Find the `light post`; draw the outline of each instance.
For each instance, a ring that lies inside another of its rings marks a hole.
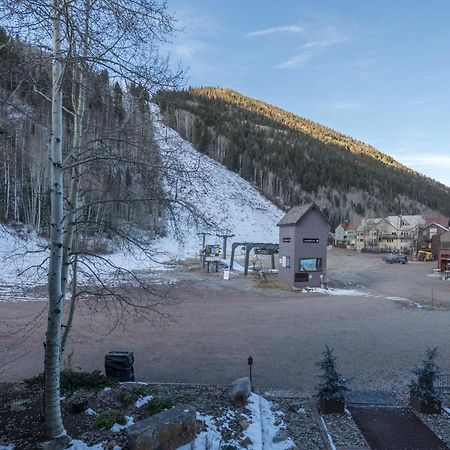
[[[251,355],[248,358],[249,372],[249,374],[250,382],[253,389],[252,376],[252,371],[253,359]]]

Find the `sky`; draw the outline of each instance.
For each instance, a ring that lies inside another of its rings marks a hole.
[[[169,51],[172,61],[180,61],[187,70],[187,86],[216,86],[232,88],[250,97],[256,98],[327,126],[370,144],[416,170],[450,186],[450,25],[450,0],[274,0],[169,0],[169,8],[174,12],[180,32],[171,41]]]

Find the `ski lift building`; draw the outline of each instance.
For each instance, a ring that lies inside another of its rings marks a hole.
[[[295,287],[320,287],[325,278],[327,263],[327,246],[329,231],[329,222],[315,203],[305,205],[293,207],[279,222],[279,281]]]

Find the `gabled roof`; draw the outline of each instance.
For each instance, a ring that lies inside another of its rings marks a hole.
[[[312,210],[316,210],[323,218],[328,225],[328,220],[323,214],[319,208],[315,203],[310,203],[303,205],[294,207],[279,221],[277,225],[279,226],[294,225],[301,221],[304,216]]]
[[[450,225],[450,219],[447,217],[436,217],[434,218],[427,218],[425,223],[422,228],[426,228],[431,225],[433,224],[438,225],[444,228],[448,229]]]
[[[394,229],[396,229],[395,225],[392,224],[391,221],[390,221],[385,218],[380,218],[382,219],[375,219],[378,221],[375,224],[378,230],[378,227],[384,224],[386,224],[390,227]]]
[[[402,215],[401,218],[402,219],[406,221],[408,226],[412,228],[423,225],[425,222],[424,216],[420,215]]]
[[[358,224],[356,223],[349,222],[345,222],[338,225],[340,226],[346,231],[350,230],[351,231],[356,231],[358,226]]]
[[[385,219],[377,218],[372,218],[366,219],[368,218],[363,218],[359,224],[356,230],[361,232],[364,231],[369,227],[373,227],[383,220]]]
[[[387,216],[386,219],[389,222],[395,227],[401,230],[406,230],[404,231],[410,230],[425,223],[425,220],[422,215],[398,215],[394,216]],[[405,225],[401,225],[401,223],[399,227],[399,222],[405,221]]]
[[[367,227],[372,227],[380,223],[382,221],[387,219],[379,218],[368,218],[366,219],[361,219],[361,221],[357,229],[360,230],[364,229]]]

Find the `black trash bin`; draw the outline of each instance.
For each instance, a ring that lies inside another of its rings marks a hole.
[[[133,364],[134,362],[134,356],[133,352],[127,351],[113,351],[105,354],[105,372],[106,376],[115,380],[122,382],[131,381],[135,381]]]

